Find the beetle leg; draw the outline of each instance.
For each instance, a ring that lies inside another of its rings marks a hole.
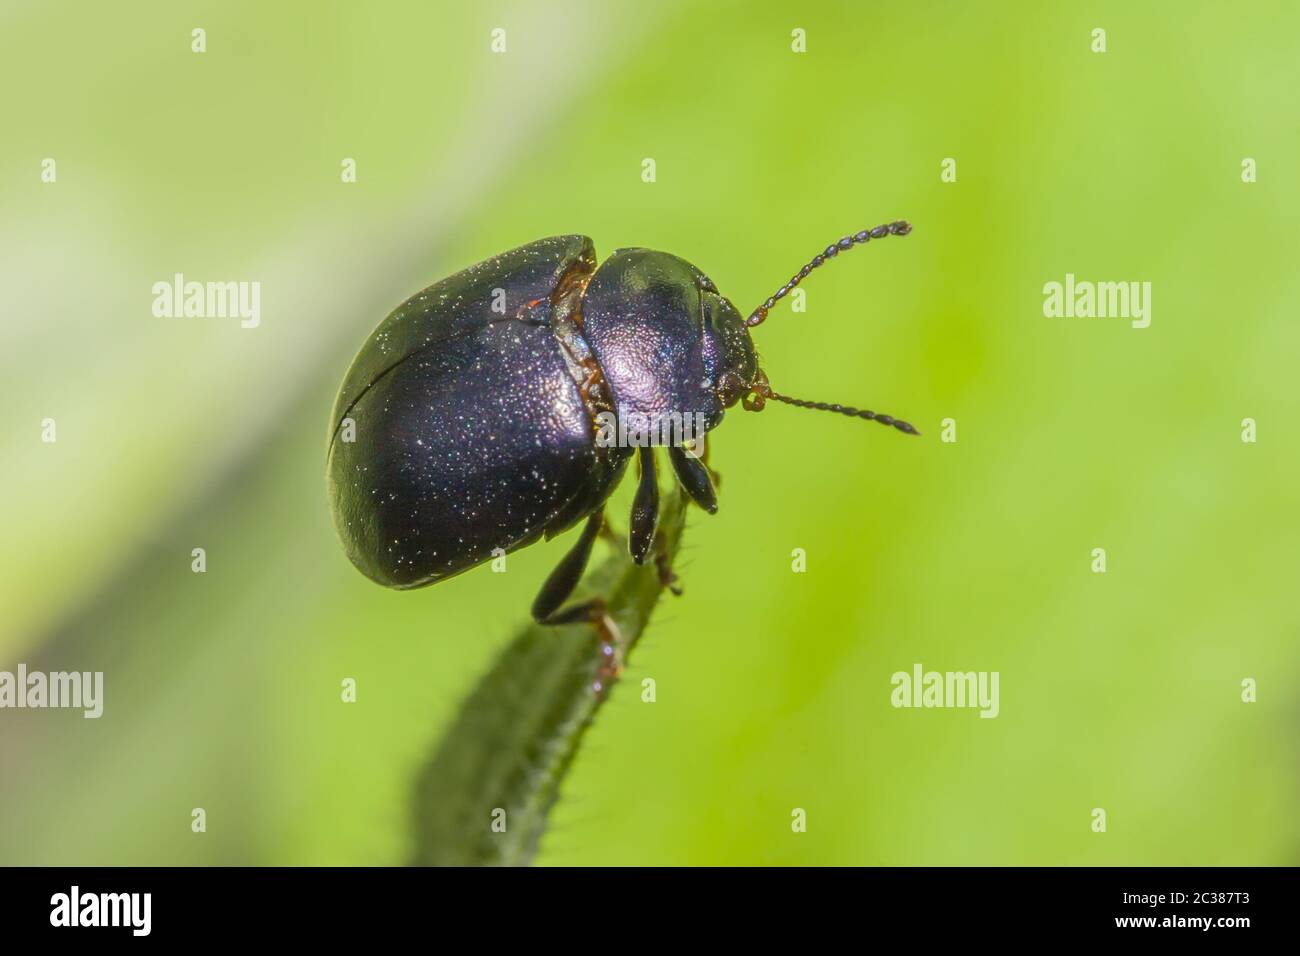
[[[601,672],[611,677],[618,674],[617,649],[621,636],[602,599],[597,597],[561,610],[561,606],[574,591],[581,578],[589,559],[595,540],[600,534],[604,522],[602,509],[589,516],[578,540],[548,577],[532,606],[531,614],[538,623],[549,626],[588,622],[594,624],[600,637],[603,660]]]
[[[640,476],[632,508],[629,529],[629,551],[634,562],[638,565],[645,564],[649,556],[659,516],[659,495],[653,446],[647,445],[639,449]]]
[[[593,513],[588,519],[577,541],[548,577],[533,603],[531,610],[532,615],[539,623],[552,624],[570,623],[584,618],[566,616],[564,620],[557,620],[557,611],[573,592],[580,580],[590,557],[593,546],[602,526],[604,513],[602,509]]]
[[[599,662],[596,667],[591,688],[598,697],[604,698],[611,683],[621,675],[623,668],[619,649],[622,641],[621,635],[602,598],[596,597],[551,614],[544,619],[539,619],[539,623],[548,626],[588,622],[595,626],[599,643]]]
[[[701,437],[700,442],[702,448],[699,453],[691,456],[697,458],[706,470],[711,480],[711,483],[715,491],[721,487],[721,478],[720,473],[711,467],[709,463],[711,447],[714,439],[709,440],[706,444]]]
[[[549,301],[544,299],[534,299],[528,301],[518,309],[514,318],[518,321],[541,325],[547,324],[549,316],[549,308],[538,309],[538,306],[549,306]],[[535,309],[538,313],[538,318],[531,318]]]
[[[694,501],[710,514],[716,513],[717,509],[716,495],[710,479],[708,469],[696,458],[689,456],[680,446],[669,446],[669,456],[679,482]]]
[[[679,579],[676,573],[672,570],[670,562],[666,553],[659,551],[655,555],[656,567],[661,587],[667,588],[674,596],[680,597],[683,593],[682,587],[677,583]]]
[[[587,622],[595,625],[602,644],[616,648],[621,640],[621,633],[609,613],[604,598],[594,597],[589,600],[571,606],[542,618],[537,618],[538,623],[547,626],[557,626]]]

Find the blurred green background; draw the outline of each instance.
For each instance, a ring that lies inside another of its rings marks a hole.
[[[547,234],[586,232],[602,255],[627,244],[669,249],[699,265],[746,313],[830,240],[896,217],[911,219],[914,235],[855,250],[808,281],[806,313],[781,305],[755,336],[774,386],[797,396],[880,408],[917,423],[924,438],[785,407],[729,416],[711,445],[723,484],[717,517],[693,516],[681,570],[686,596],[665,602],[578,757],[539,864],[1276,864],[1296,862],[1300,496],[1297,484],[1300,14],[1293,4],[640,3],[16,3],[1,7],[0,366],[4,381],[0,666],[105,671],[105,715],[0,710],[0,863],[386,864],[407,858],[411,782],[459,701],[515,630],[567,538],[418,593],[384,592],[348,565],[329,522],[323,473],[327,415],[347,363],[373,326],[410,292],[480,259]],[[890,675],[920,662],[928,669],[1000,671],[1001,714],[891,708]],[[1152,324],[1043,317],[1041,286],[1070,272],[1082,279],[1151,281]],[[153,282],[187,278],[262,282],[262,326],[151,315]],[[637,684],[655,677],[658,702],[642,704]],[[191,548],[207,549],[207,573],[191,573]],[[207,810],[207,833],[191,833],[191,807]],[[342,678],[358,681],[357,703],[340,702]],[[1108,573],[1090,572],[1094,547],[1107,549]],[[356,158],[358,182],[339,181],[343,158]],[[807,573],[791,573],[791,549],[807,550]],[[807,810],[807,833],[791,832],[791,808]],[[1240,441],[1244,417],[1258,421],[1258,443]],[[207,30],[207,53],[191,53],[192,28]],[[1240,701],[1245,677],[1258,680],[1258,703]],[[958,441],[940,442],[941,419],[955,418]],[[1258,183],[1241,182],[1244,157],[1258,161]],[[494,27],[507,29],[507,52],[488,49]],[[1107,809],[1107,833],[1091,831],[1092,808]],[[957,160],[957,182],[940,182],[943,158]],[[57,160],[57,183],[40,182],[44,158]],[[40,441],[45,417],[57,420],[57,443]],[[807,53],[791,52],[792,29],[806,30]],[[656,159],[657,182],[641,181],[643,158]]]

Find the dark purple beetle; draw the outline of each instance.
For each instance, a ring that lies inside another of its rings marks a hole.
[[[653,445],[630,448],[596,440],[609,415],[682,416],[712,430],[739,399],[748,410],[760,410],[768,399],[870,419],[916,435],[912,425],[874,412],[789,398],[773,391],[758,364],[748,330],[813,269],[856,244],[911,231],[901,220],[847,236],[814,258],[746,320],[702,272],[675,255],[639,248],[620,249],[598,266],[591,239],[575,235],[542,239],[484,261],[423,290],[403,303],[376,328],[351,365],[334,406],[327,466],[329,493],[336,526],[351,561],[369,578],[391,588],[416,588],[443,580],[500,555],[558,535],[585,518],[586,524],[575,544],[548,578],[532,607],[533,618],[551,625],[587,619],[612,630],[600,599],[560,610],[580,579],[601,528],[605,503],[636,450],[641,468],[627,542],[638,565],[649,559],[659,510]],[[717,500],[707,466],[679,443],[666,448],[677,478],[693,500],[712,514]]]

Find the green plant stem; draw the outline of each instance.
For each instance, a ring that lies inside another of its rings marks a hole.
[[[619,693],[617,680],[605,695],[592,690],[602,655],[595,628],[588,624],[548,627],[533,624],[524,629],[508,646],[472,692],[415,783],[414,808],[414,865],[527,865],[534,856],[564,778],[586,732],[608,693]],[[664,590],[654,561],[637,567],[623,546],[586,576],[575,599],[601,595],[621,634],[619,653],[625,665]],[[670,568],[676,557],[684,528],[686,500],[677,490],[664,494],[655,546]]]

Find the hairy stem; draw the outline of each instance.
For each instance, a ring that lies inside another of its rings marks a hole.
[[[415,783],[414,808],[414,865],[527,865],[533,858],[566,773],[605,697],[592,687],[600,662],[600,644],[591,624],[545,627],[533,624],[519,633],[473,690]],[[585,578],[575,598],[601,595],[622,634],[619,651],[625,664],[664,591],[654,560],[643,566],[633,564],[625,548],[619,548]],[[684,495],[674,492],[665,495],[653,549],[671,568],[683,533],[686,502]]]

